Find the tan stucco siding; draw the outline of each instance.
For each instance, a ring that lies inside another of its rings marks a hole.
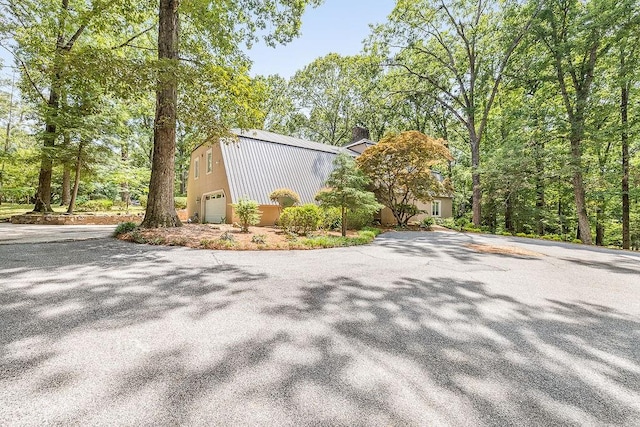
[[[219,144],[208,145],[204,144],[192,152],[189,170],[187,189],[187,210],[190,218],[197,212],[201,221],[204,214],[203,199],[203,195],[205,195],[219,190],[223,190],[228,202],[226,209],[226,216],[228,223],[232,217],[231,197],[226,173],[221,151]],[[211,173],[207,173],[207,151],[212,150],[212,169]],[[194,174],[195,158],[199,159],[199,177],[196,179]]]
[[[425,218],[430,216],[432,204],[431,202],[418,202],[417,205],[418,209],[425,211],[426,213],[419,214],[413,217],[408,221],[411,223],[420,222]],[[448,218],[452,217],[452,199],[447,197],[442,198],[436,198],[433,200],[439,200],[441,204],[441,214],[438,218]],[[380,220],[382,225],[395,225],[397,222],[390,209],[386,207],[381,210]]]
[[[258,226],[270,226],[274,225],[279,217],[280,212],[278,206],[272,205],[260,205],[259,208],[261,212],[261,218]],[[234,222],[238,223],[240,221],[234,211],[232,217]]]

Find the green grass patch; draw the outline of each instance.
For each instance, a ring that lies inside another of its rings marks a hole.
[[[346,237],[338,236],[320,236],[301,238],[294,242],[291,242],[294,248],[300,246],[310,248],[329,248],[355,246],[360,245],[364,245],[372,242],[381,231],[379,229],[369,228],[370,229],[360,231],[357,236],[350,236]]]

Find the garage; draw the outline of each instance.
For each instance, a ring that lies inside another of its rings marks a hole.
[[[226,216],[226,198],[223,191],[218,191],[204,196],[205,200],[205,209],[204,216],[205,222],[210,223],[222,223]]]

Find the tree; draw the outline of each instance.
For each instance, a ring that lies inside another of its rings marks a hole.
[[[187,89],[196,87],[200,93],[213,93],[228,100],[222,105],[229,105],[229,100],[238,106],[231,111],[249,110],[248,116],[254,116],[258,111],[251,112],[252,91],[250,80],[247,76],[249,65],[239,46],[242,42],[253,43],[269,24],[274,30],[263,37],[269,45],[287,42],[299,33],[301,16],[307,4],[317,5],[321,0],[267,0],[259,2],[248,0],[237,0],[219,4],[210,0],[202,0],[182,3],[178,0],[161,0],[159,5],[158,44],[158,81],[152,170],[147,209],[141,226],[150,228],[180,226],[173,203],[175,150],[176,146],[176,112],[178,101],[179,82],[184,79]],[[191,111],[191,117],[199,118],[200,123],[213,125],[204,134],[211,138],[225,133],[229,123],[229,112],[215,110],[215,104],[201,105],[199,101],[208,98],[196,97],[190,104],[201,107]],[[179,29],[183,32],[184,55],[179,57],[180,39]],[[180,13],[188,17],[178,26]],[[195,83],[203,81],[201,76],[210,79],[198,87]]]
[[[82,75],[84,80],[99,80],[104,84],[106,76],[114,75],[113,71],[121,61],[111,61],[119,55],[117,38],[133,40],[147,31],[139,31],[149,16],[147,5],[121,0],[108,1],[98,0],[80,2],[65,0],[8,0],[0,3],[0,32],[4,36],[3,40],[12,40],[11,44],[3,45],[11,54],[22,72],[22,94],[36,106],[38,120],[44,125],[44,132],[39,134],[42,142],[42,152],[38,186],[34,208],[34,212],[51,212],[51,186],[57,140],[64,131],[64,117],[60,115],[62,95],[73,95],[75,90],[82,90],[82,85],[73,87],[69,85],[69,77]]]
[[[472,208],[474,225],[479,226],[481,219],[480,146],[485,131],[488,119],[502,79],[511,57],[529,29],[540,7],[529,10],[517,7],[513,11],[501,6],[495,1],[469,0],[406,0],[398,2],[387,23],[377,28],[377,39],[389,49],[398,53],[389,61],[389,65],[403,69],[409,75],[429,86],[425,93],[449,111],[467,129],[471,158],[473,194]],[[417,86],[416,92],[423,91],[422,86]]]
[[[375,195],[371,192],[366,190],[366,187],[370,182],[369,178],[361,171],[357,167],[356,163],[350,155],[342,153],[334,159],[334,169],[326,181],[326,189],[322,190],[315,197],[323,206],[341,208],[341,228],[342,236],[346,236],[347,224],[347,213],[350,211],[360,211],[373,214],[383,207],[376,200]]]
[[[452,158],[443,140],[437,140],[417,131],[409,131],[398,134],[392,134],[384,138],[374,146],[367,148],[357,160],[357,164],[361,169],[372,181],[374,192],[380,202],[391,210],[400,227],[406,225],[409,219],[417,213],[416,202],[428,202],[436,195],[444,190],[432,173],[431,168],[436,165],[441,164]]]

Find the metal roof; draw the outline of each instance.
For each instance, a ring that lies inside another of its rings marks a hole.
[[[313,203],[316,193],[323,187],[333,168],[333,161],[338,153],[348,151],[341,148],[258,130],[234,131],[239,141],[220,144],[233,203],[245,197],[264,205],[276,204],[269,199],[269,194],[274,190],[280,188],[291,188],[300,195],[301,203]]]

